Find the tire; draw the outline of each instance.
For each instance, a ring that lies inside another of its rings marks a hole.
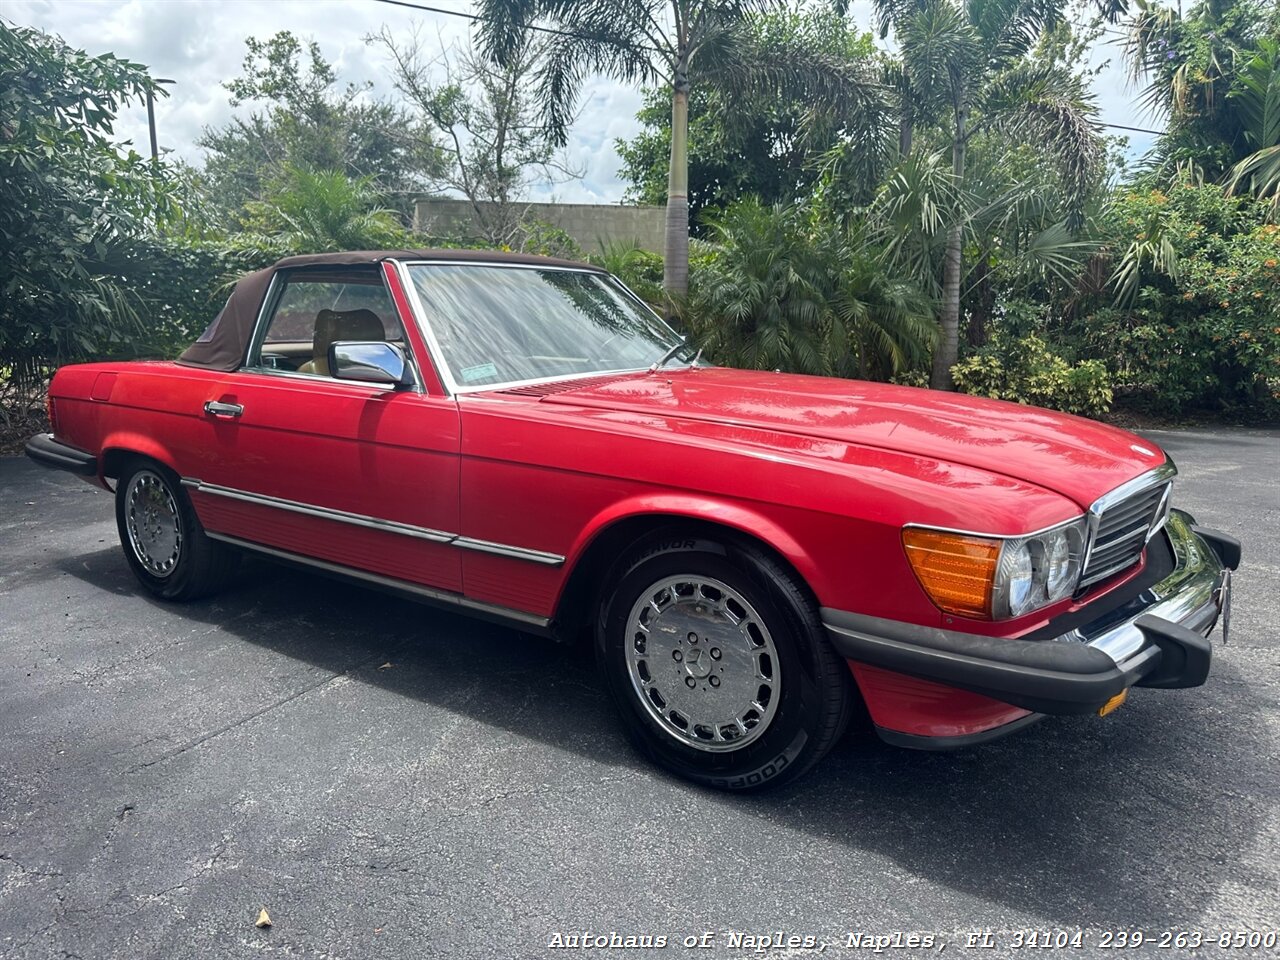
[[[231,579],[239,563],[239,554],[233,549],[210,539],[205,533],[185,491],[172,471],[157,463],[142,459],[131,462],[122,472],[116,490],[116,520],[121,543],[128,564],[139,581],[149,592],[164,600],[189,601],[217,592]]]
[[[631,738],[645,755],[674,774],[706,786],[733,791],[749,791],[780,786],[802,775],[828,752],[846,729],[857,698],[847,665],[828,644],[812,595],[796,575],[762,550],[732,537],[672,530],[641,541],[620,559],[605,583],[596,624],[596,654],[608,688]]]

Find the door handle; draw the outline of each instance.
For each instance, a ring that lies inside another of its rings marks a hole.
[[[211,400],[206,402],[203,409],[206,414],[222,418],[239,418],[244,410],[242,405]]]

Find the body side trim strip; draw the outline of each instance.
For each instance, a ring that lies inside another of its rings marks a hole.
[[[181,478],[182,485],[201,493],[353,525],[402,535],[418,539],[550,566],[561,566],[566,558],[562,555],[467,537],[455,533],[318,506],[276,497],[252,493],[191,478]]]
[[[438,590],[418,584],[252,542],[228,535],[205,531],[211,539],[339,576],[362,581],[371,585],[406,594],[430,602],[463,609],[472,613],[505,622],[518,624],[525,628],[545,633],[550,629],[551,620],[528,612],[472,600],[459,594]]]
[[[190,478],[182,478],[181,483],[202,493],[250,503],[368,528],[382,530],[439,543],[451,543],[457,538],[454,534],[400,522],[386,520],[349,512],[320,507],[276,497],[251,493]]]
[[[552,553],[521,548],[499,543],[461,536],[457,536],[452,542],[454,546],[466,549],[514,558],[547,565],[559,566],[564,563],[565,557]]]

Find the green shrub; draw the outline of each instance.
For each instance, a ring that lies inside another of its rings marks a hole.
[[[633,242],[612,241],[601,244],[601,252],[590,256],[590,262],[618,277],[638,296],[660,312],[665,302],[663,287],[664,262],[662,256],[644,249]]]
[[[1149,267],[1134,281],[1132,299],[1088,309],[1070,330],[1080,354],[1103,359],[1111,370],[1118,393],[1146,408],[1166,414],[1192,408],[1271,413],[1280,407],[1280,227],[1266,222],[1266,206],[1248,199],[1228,197],[1217,185],[1176,184],[1165,193],[1158,190],[1131,192],[1117,200],[1103,225],[1116,252],[1150,240],[1153,228],[1172,249],[1171,263]]]
[[[130,274],[145,259],[155,220],[173,217],[172,181],[165,169],[112,142],[112,123],[117,112],[131,102],[143,102],[149,93],[163,95],[141,65],[107,55],[92,58],[39,31],[12,26],[0,18],[0,290],[0,364],[15,383],[38,383],[53,365],[122,347],[147,334],[146,313]]]
[[[583,260],[585,256],[579,244],[567,231],[551,223],[533,218],[526,218],[519,223],[513,243],[521,252],[564,259]]]
[[[1030,334],[1018,339],[998,334],[982,350],[952,367],[952,374],[957,388],[967,393],[1054,409],[1086,416],[1100,416],[1109,410],[1113,396],[1106,366],[1099,360],[1086,360],[1072,364],[1051,349],[1039,335]]]
[[[814,219],[806,207],[779,205],[765,206],[752,198],[733,204],[706,222],[712,238],[691,250],[690,298],[681,306],[682,317],[693,341],[718,363],[750,369],[780,369],[787,372],[883,380],[923,365],[938,333],[931,302],[913,283],[895,278],[880,248],[856,226],[849,228]]]

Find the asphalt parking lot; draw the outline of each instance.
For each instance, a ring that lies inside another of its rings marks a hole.
[[[566,953],[549,947],[557,934],[664,935],[669,945],[647,956],[805,956],[730,945],[734,933],[814,935],[833,957],[874,955],[846,947],[848,934],[929,933],[963,956],[967,933],[991,929],[1000,955],[1013,952],[1012,930],[1087,930],[1085,954],[1096,952],[1102,931],[1264,931],[1280,929],[1280,519],[1280,432],[1224,430],[1151,434],[1180,464],[1176,504],[1245,541],[1229,647],[1219,648],[1208,686],[1190,691],[1138,691],[1111,718],[1052,718],[1002,742],[954,754],[909,753],[851,737],[816,771],[786,791],[744,798],[707,792],[668,778],[630,753],[583,652],[257,561],[228,594],[189,606],[167,606],[142,595],[118,549],[110,496],[19,458],[0,459],[0,958],[434,957],[539,957]],[[703,937],[708,949],[685,950],[688,935]],[[253,926],[263,906],[275,925]]]

